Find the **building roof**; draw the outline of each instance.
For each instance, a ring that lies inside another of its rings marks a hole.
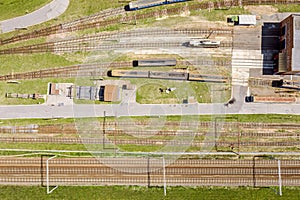
[[[284,53],[279,53],[279,57],[278,70],[279,73],[286,72],[287,72],[287,64],[286,66],[287,60],[287,55],[284,51]]]
[[[292,50],[292,71],[300,71],[300,37],[300,15],[293,15],[294,21],[294,34],[293,39],[294,37],[294,46]]]
[[[256,16],[254,15],[240,15],[238,16],[239,18],[239,24],[242,25],[256,25]]]
[[[104,101],[114,102],[119,100],[119,89],[117,85],[105,85],[104,94]]]
[[[59,85],[58,83],[49,83],[50,86],[49,95],[59,95],[60,94]]]
[[[96,87],[90,86],[77,86],[76,89],[76,97],[77,99],[94,100],[96,99]]]

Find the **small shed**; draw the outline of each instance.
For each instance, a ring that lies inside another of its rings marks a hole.
[[[238,15],[238,25],[256,25],[256,15]]]
[[[76,86],[76,97],[77,99],[90,100],[95,100],[96,98],[96,87],[92,86]]]
[[[119,89],[117,85],[105,85],[104,92],[104,101],[111,102],[115,102],[119,100]]]
[[[49,83],[49,95],[60,95],[59,84],[57,83]]]

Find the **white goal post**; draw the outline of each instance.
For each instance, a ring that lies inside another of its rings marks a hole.
[[[49,161],[54,158],[58,156],[55,156],[57,155],[53,156],[46,160],[46,180],[47,194],[49,194],[53,192],[58,186],[56,186],[50,190],[49,181]]]

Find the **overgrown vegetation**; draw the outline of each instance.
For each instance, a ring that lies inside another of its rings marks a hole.
[[[124,186],[60,186],[48,196],[46,193],[46,187],[34,186],[0,186],[0,195],[2,200],[23,199],[45,199],[43,200],[62,199],[66,200],[71,199],[99,199],[122,200],[128,199],[133,200],[147,199],[182,200],[229,200],[227,199],[234,200],[274,200],[278,199],[285,200],[298,200],[300,197],[300,187],[284,187],[282,196],[278,196],[278,187],[266,187],[262,188],[242,187],[167,187],[167,196],[164,196],[164,189],[161,187],[154,187]]]
[[[287,5],[283,4],[275,4],[274,7],[278,9],[278,12],[300,12],[300,5],[298,4],[291,4]]]
[[[68,144],[50,143],[0,143],[0,149],[16,149],[38,150],[64,150],[69,151],[67,150],[74,151],[86,151],[84,144]],[[6,151],[10,152],[8,150]]]
[[[209,9],[197,11],[193,11],[192,10],[191,15],[199,15],[205,17],[207,20],[212,21],[222,21],[226,22],[226,16],[231,15],[249,14],[250,13],[243,8],[241,7],[229,7],[231,8],[217,9],[209,10]]]

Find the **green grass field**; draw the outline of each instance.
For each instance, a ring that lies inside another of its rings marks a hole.
[[[237,7],[231,7],[233,8],[223,9],[207,10],[193,11],[192,10],[191,15],[199,15],[205,17],[207,20],[212,21],[222,21],[226,22],[226,16],[231,15],[249,14],[250,13],[243,8]]]
[[[46,4],[51,2],[52,0],[7,0],[1,0],[0,3],[0,13],[1,13],[0,17],[0,21],[27,14],[45,5]]]
[[[230,122],[231,121],[237,122],[237,118],[239,122],[246,122],[269,123],[300,123],[300,115],[266,114],[253,114],[237,115],[229,114],[227,115],[204,115],[192,116],[194,115],[188,116],[166,116],[161,120],[172,121],[190,121],[188,120],[195,121],[195,120],[202,121],[213,121],[217,117],[222,117],[222,120]],[[0,120],[0,126],[23,126],[31,124],[45,125],[52,124],[65,124],[74,123],[74,118],[65,118],[63,119],[18,119]],[[129,121],[127,120],[139,122],[150,123],[154,120],[159,119],[156,117],[141,116],[139,117],[136,116],[132,117],[119,117],[116,121]],[[78,120],[83,123],[85,119],[88,122],[96,120],[94,118],[84,118]],[[106,117],[106,121],[113,121],[116,119],[113,117]],[[103,118],[97,118],[98,121],[103,121]]]
[[[144,79],[135,79],[130,81],[137,85],[137,102],[143,104],[155,103],[158,104],[172,103],[174,104],[183,103],[183,100],[187,99],[191,96],[195,102],[204,103],[210,103],[211,101],[208,87],[206,83],[194,82],[176,81]],[[169,88],[176,88],[175,90],[168,93],[165,90]],[[160,92],[159,88],[163,90],[163,92]]]
[[[103,187],[105,186],[82,187],[79,186],[73,187],[60,186],[49,195],[46,194],[46,187],[30,186],[31,187],[11,186],[0,186],[0,195],[2,200],[27,199],[25,200],[37,199],[41,199],[45,200],[49,199],[80,200],[94,199],[109,200],[138,200],[142,199],[149,200],[155,199],[156,200],[228,200],[278,200],[276,199],[285,200],[300,200],[300,188],[298,187],[290,188],[292,187],[283,188],[283,195],[281,196],[277,195],[278,189],[274,187],[270,188],[233,187],[167,187],[167,196],[164,196],[164,191],[162,187],[149,187],[151,188],[134,186],[111,186]]]
[[[9,33],[3,34],[7,37],[21,33],[29,32],[35,29],[40,29],[40,28],[48,26],[78,19],[87,16],[100,12],[102,10],[110,8],[123,7],[127,3],[122,3],[118,0],[70,0],[69,6],[65,12],[61,15],[54,19],[44,23],[29,27],[28,31],[16,32]],[[0,3],[0,10],[1,16],[0,20],[3,19],[7,19],[16,16],[25,15],[27,11],[33,11],[45,4],[51,2],[51,0],[33,0],[29,1],[21,0],[2,0]],[[13,10],[12,14],[9,10]],[[4,15],[1,14],[4,13]]]
[[[0,104],[8,105],[27,104],[35,104],[42,103],[45,101],[43,100],[24,99],[16,98],[6,98],[5,95],[7,93],[11,93],[30,94],[37,93],[42,95],[47,93],[47,88],[48,82],[52,82],[56,83],[61,82],[68,83],[72,83],[74,82],[74,78],[54,78],[48,79],[50,78],[46,79],[35,79],[23,81],[24,80],[19,80],[20,84],[15,84],[3,82],[0,82]]]
[[[49,53],[45,53],[41,54],[19,55],[1,55],[0,58],[1,63],[0,74],[7,75],[5,74],[18,73],[30,71],[34,71],[47,68],[52,68],[72,65],[79,62],[75,60],[66,56],[66,57],[53,54]]]
[[[0,143],[0,149],[21,149],[40,150],[61,150],[80,151],[86,151],[86,149],[84,145],[82,144],[67,144],[49,143],[9,143]]]
[[[278,12],[300,12],[300,5],[298,4],[282,5],[284,4],[277,4],[273,6],[278,9]]]

